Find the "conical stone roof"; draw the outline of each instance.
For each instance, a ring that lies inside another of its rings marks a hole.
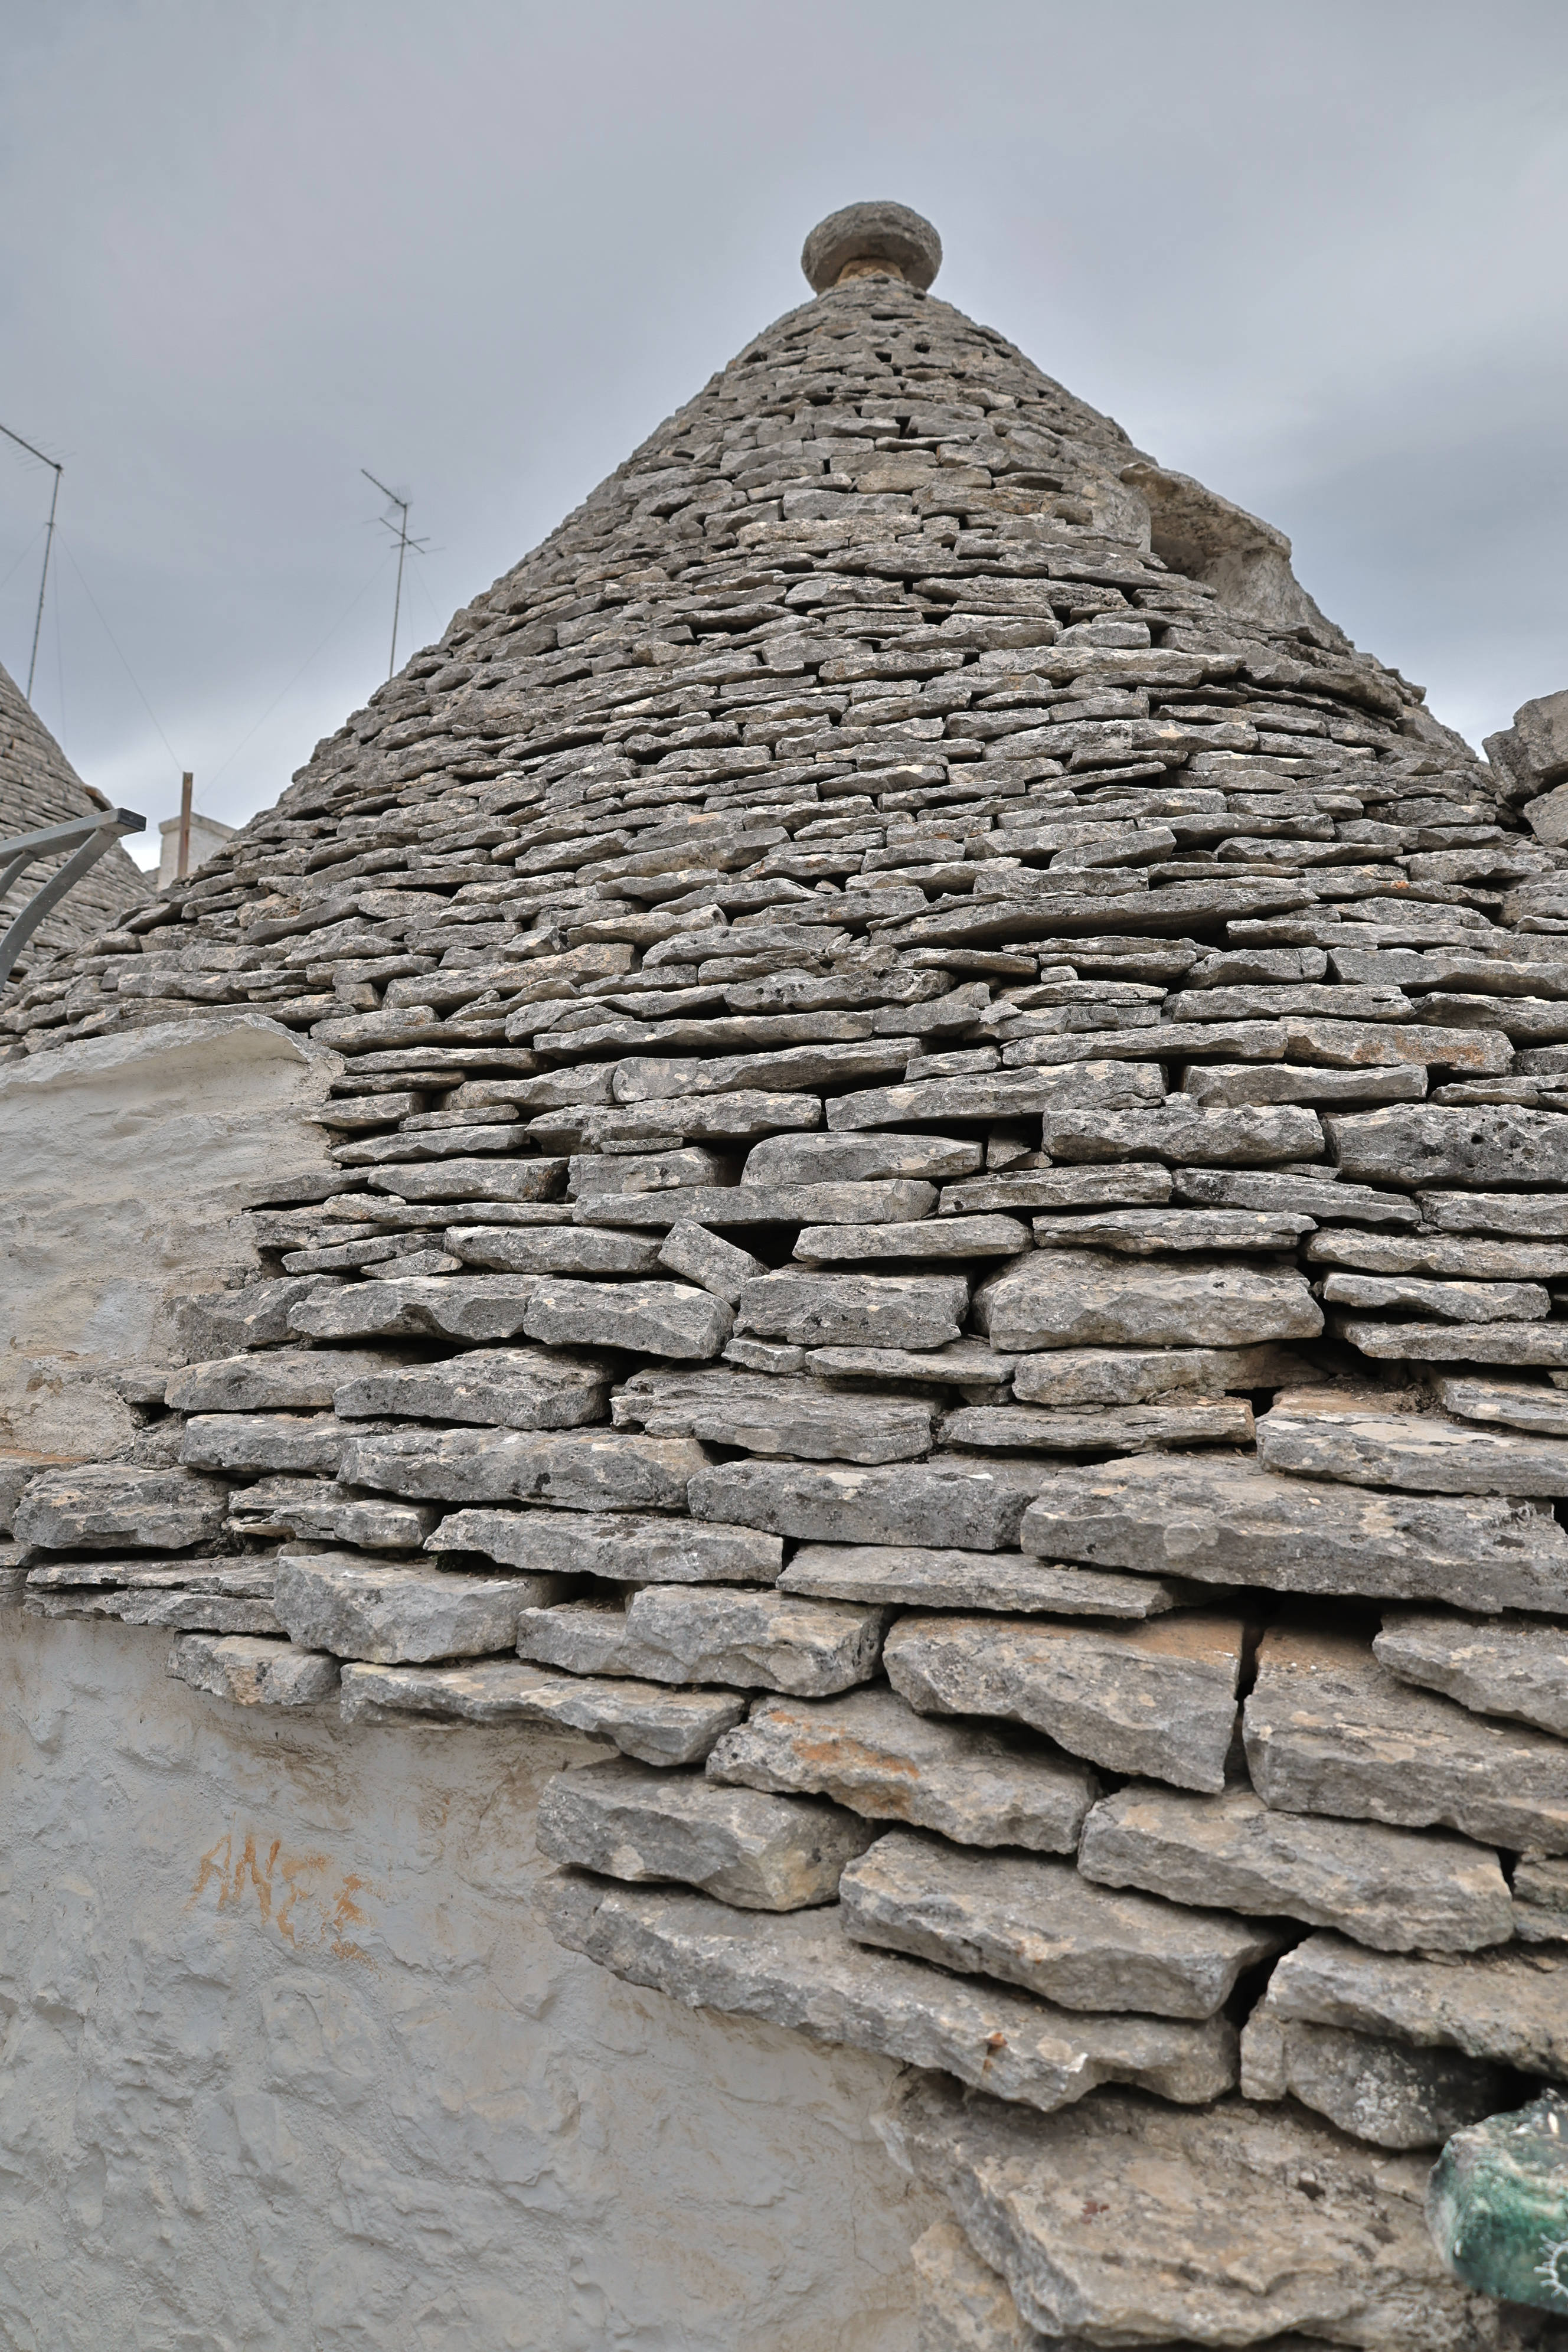
[[[110,804],[78,775],[56,740],[37,719],[11,677],[0,667],[0,842],[89,814]],[[33,969],[81,948],[91,937],[148,898],[153,884],[117,843],[46,917],[26,947],[24,966]],[[55,857],[30,870],[8,897],[0,899],[0,931],[61,859]]]
[[[1513,2322],[1443,2273],[1419,2213],[1431,2147],[1534,2078],[1568,2074],[1568,1540],[1552,1508],[1568,1491],[1568,875],[1402,678],[1350,646],[1296,584],[1280,535],[1147,457],[1005,341],[901,278],[884,206],[867,250],[838,220],[807,249],[836,281],[762,335],[360,714],[196,877],[8,1014],[16,1049],[247,1004],[337,1052],[335,1190],[257,1217],[264,1278],[192,1303],[165,1397],[185,1467],[47,1472],[18,1509],[36,1609],[179,1612],[175,1671],[227,1700],[587,1728],[618,1755],[554,1784],[539,1816],[560,1939],[640,1985],[879,2052],[920,2070],[891,2133],[963,2222],[918,2252],[931,2320],[1024,2341],[1523,2345]],[[188,1590],[150,1604],[135,1580],[149,1558],[192,1566]]]

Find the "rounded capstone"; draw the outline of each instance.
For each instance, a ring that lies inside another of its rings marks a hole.
[[[819,294],[835,286],[853,265],[863,264],[894,268],[908,283],[923,291],[931,286],[941,266],[942,251],[940,236],[931,223],[907,206],[889,200],[855,204],[832,214],[813,228],[802,250],[802,268],[815,291]]]

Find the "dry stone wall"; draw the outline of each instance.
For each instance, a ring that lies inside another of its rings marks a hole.
[[[89,815],[110,803],[78,776],[58,743],[37,719],[16,683],[0,667],[0,841]],[[117,842],[46,917],[25,950],[25,966],[36,969],[76,950],[117,916],[149,898],[153,885]],[[9,895],[0,898],[0,930],[17,913],[62,859],[53,856],[28,871]]]
[[[174,1675],[235,1706],[332,1709],[346,1726],[446,1722],[586,1733],[603,1752],[550,1784],[537,1817],[554,1937],[626,1982],[910,2069],[882,2126],[895,2156],[952,2211],[917,2251],[926,2347],[1330,2344],[1448,2352],[1568,2343],[1568,2320],[1489,2304],[1445,2275],[1420,2212],[1434,2149],[1568,2066],[1568,860],[1403,682],[1281,588],[1282,541],[1242,516],[1272,568],[1224,560],[1228,507],[1167,475],[1002,341],[889,272],[856,272],[767,331],[346,728],[201,875],[12,1000],[14,1054],[244,1003],[343,1057],[321,1109],[333,1170],[255,1217],[263,1278],[191,1298],[142,1455],[41,1474],[14,1516],[29,1611],[164,1627]],[[1176,514],[1193,572],[1153,552]]]

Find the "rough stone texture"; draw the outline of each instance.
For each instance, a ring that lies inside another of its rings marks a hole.
[[[338,1411],[344,1416],[395,1414],[521,1430],[569,1428],[599,1419],[607,1397],[611,1375],[606,1366],[559,1350],[542,1348],[478,1349],[446,1364],[406,1368],[346,1381],[338,1391]]]
[[[1261,2010],[1242,2032],[1241,2089],[1247,2099],[1268,2102],[1292,2096],[1356,2138],[1394,2149],[1440,2147],[1449,2134],[1481,2118],[1507,2095],[1508,2075],[1498,2067],[1452,2053],[1419,2050],[1341,2029],[1284,2021]]]
[[[1398,1612],[1389,1614],[1373,1644],[1375,1657],[1403,1681],[1441,1692],[1476,1713],[1516,1719],[1568,1739],[1568,1627],[1510,1620],[1491,1623],[1430,1613]]]
[[[666,1767],[700,1761],[719,1736],[744,1714],[744,1702],[729,1692],[663,1687],[629,1679],[597,1678],[554,1673],[526,1663],[484,1659],[456,1665],[389,1666],[357,1662],[342,1666],[341,1706],[343,1722],[514,1723],[583,1733],[645,1763]]]
[[[885,1394],[836,1393],[809,1380],[747,1372],[724,1366],[689,1374],[658,1369],[635,1376],[617,1391],[612,1410],[617,1426],[639,1427],[658,1436],[690,1436],[729,1448],[808,1460],[837,1459],[873,1464],[910,1458],[929,1452],[932,1440],[932,1407],[926,1401]]]
[[[680,1880],[742,1909],[788,1912],[835,1901],[845,1864],[862,1853],[876,1832],[853,1813],[820,1801],[720,1786],[702,1777],[655,1770],[623,1758],[556,1776],[541,1800],[537,1834],[540,1851],[551,1859],[626,1882]]]
[[[1456,2048],[1474,2058],[1568,2080],[1568,1956],[1513,1949],[1477,1956],[1436,1958],[1374,1954],[1330,1934],[1313,1935],[1278,1964],[1264,2005],[1269,2016],[1393,2038],[1417,2045]]]
[[[731,1683],[740,1687],[784,1690],[798,1696],[826,1696],[866,1681],[877,1670],[888,1612],[834,1601],[813,1601],[771,1592],[717,1587],[648,1586],[632,1592],[624,1608],[590,1600],[524,1611],[518,1621],[519,1654],[577,1673],[629,1675],[663,1682]]]
[[[1513,1873],[1514,1933],[1522,1940],[1531,1942],[1568,1940],[1568,1860],[1527,1853],[1520,1857]]]
[[[1287,1391],[1258,1424],[1258,1458],[1266,1470],[1428,1493],[1556,1497],[1568,1491],[1568,1444],[1491,1429],[1437,1414],[1381,1411],[1373,1396],[1342,1398],[1331,1388],[1315,1391]]]
[[[975,2251],[1005,2278],[1025,2319],[1047,2336],[1094,2346],[1270,2345],[1289,2330],[1373,2352],[1471,2352],[1543,2340],[1501,2331],[1489,2306],[1446,2278],[1423,2221],[1424,2161],[1374,2152],[1314,2119],[1230,2100],[1197,2115],[1112,2090],[1052,2117],[1030,2116],[995,2099],[965,2101],[951,2088],[925,2081],[904,2095],[884,2129],[920,2179],[945,2196]]]
[[[688,1490],[689,1508],[700,1518],[729,1519],[804,1542],[880,1545],[919,1544],[997,1551],[1016,1546],[1025,1512],[1050,1472],[1042,1465],[981,1463],[962,1454],[940,1454],[918,1465],[868,1468],[822,1467],[755,1462],[729,1464],[694,1475]]]
[[[968,1846],[1016,1846],[1046,1853],[1072,1853],[1100,1785],[1086,1767],[1035,1741],[921,1717],[891,1690],[870,1687],[816,1703],[778,1698],[753,1703],[749,1720],[724,1734],[707,1758],[707,1773],[715,1781],[770,1790],[822,1794],[871,1820],[917,1823]]]
[[[657,1440],[595,1429],[534,1434],[458,1429],[440,1432],[410,1431],[350,1440],[344,1446],[340,1474],[343,1481],[406,1496],[453,1502],[541,1501],[583,1510],[674,1509],[683,1503],[690,1479],[708,1461],[703,1447],[690,1442]]]
[[[243,1706],[310,1706],[335,1696],[339,1682],[339,1664],[331,1654],[301,1649],[288,1641],[271,1641],[241,1635],[212,1636],[200,1633],[185,1634],[174,1643],[168,1659],[168,1674],[197,1688]]]
[[[965,1974],[981,1974],[1019,1986],[1068,2009],[1127,2011],[1202,2020],[1213,2016],[1228,1998],[1239,1974],[1278,1949],[1278,1937],[1227,1913],[1191,1910],[1142,1895],[1110,1894],[1081,1876],[1069,1863],[965,1853],[936,1838],[900,1830],[889,1832],[844,1871],[840,1885],[844,1927],[858,1940],[902,1951]]]
[[[1183,1457],[1140,1457],[1054,1475],[1023,1518],[1020,1541],[1040,1556],[1228,1584],[1253,1583],[1285,1592],[1438,1600],[1490,1612],[1521,1607],[1553,1611],[1568,1610],[1568,1537],[1544,1507],[1499,1497],[1406,1496],[1273,1475],[1250,1462]]]
[[[46,1470],[33,1479],[15,1514],[14,1524],[19,1541],[50,1550],[104,1545],[154,1550],[179,1550],[218,1536],[226,1510],[226,1487],[184,1468],[140,1469],[133,1466],[106,1465],[68,1470]]]
[[[1373,1822],[1331,1820],[1268,1809],[1250,1788],[1233,1787],[1215,1796],[1196,1796],[1136,1783],[1102,1800],[1087,1817],[1078,1862],[1083,1875],[1104,1885],[1140,1887],[1175,1902],[1290,1917],[1333,1928],[1364,1945],[1385,1950],[1466,1951],[1506,1941],[1512,1930],[1512,1906],[1495,1852],[1450,1835],[1416,1835]]]
[[[1044,1562],[1024,1554],[860,1544],[841,1545],[802,1543],[778,1581],[782,1591],[917,1607],[1031,1612],[1128,1619],[1161,1614],[1183,1598],[1179,1587],[1154,1578],[1116,1575]]]
[[[1120,1772],[1145,1775],[1183,1787],[1216,1790],[1224,1785],[1225,1760],[1232,1743],[1244,1632],[1239,1621],[1196,1613],[1131,1628],[984,1617],[909,1615],[898,1621],[886,1640],[883,1661],[893,1687],[921,1713],[999,1716],[1045,1732],[1071,1753]]]
[[[406,1721],[344,1736],[328,1709],[226,1708],[163,1675],[167,1635],[9,1619],[0,1659],[6,1749],[5,2065],[0,2075],[0,2147],[27,2193],[4,2200],[0,2309],[14,2340],[87,2352],[125,2341],[127,2311],[148,2346],[358,2347],[413,2345],[419,2328],[475,2345],[586,2346],[651,2332],[704,2352],[751,2343],[906,2352],[914,2325],[907,2247],[939,2209],[893,2170],[870,2125],[894,2070],[853,2050],[819,2050],[759,2021],[690,2014],[560,1950],[533,1916],[532,1810],[551,1774],[594,1753],[576,1737],[510,1725],[454,1733]]]
[[[552,1890],[546,1916],[558,1940],[639,1984],[650,1985],[693,2007],[712,2008],[802,2029],[814,2040],[866,2049],[915,2066],[940,2068],[963,2081],[1048,2112],[1078,2099],[1107,2080],[1135,2081],[1168,2099],[1187,2103],[1217,2096],[1236,2080],[1236,2034],[1225,2021],[1188,2021],[1069,2012],[1000,1987],[956,1980],[944,1971],[858,1946],[843,1934],[837,1906],[781,1917],[744,1914],[695,1893],[622,1888],[584,1877],[560,1879]]]
[[[745,1528],[709,1525],[674,1517],[560,1512],[537,1507],[527,1511],[463,1510],[446,1517],[426,1544],[433,1553],[478,1551],[505,1566],[538,1574],[592,1575],[610,1581],[759,1584],[776,1581],[784,1549],[780,1538]]]
[[[958,1338],[968,1298],[968,1283],[955,1276],[904,1276],[826,1275],[784,1269],[747,1283],[742,1293],[736,1315],[736,1329],[806,1347],[938,1348]]]
[[[917,2276],[917,2352],[1050,2352],[1058,2339],[1046,2339],[1023,2321],[1004,2280],[977,2258],[962,2231],[952,2221],[941,2221],[923,2233],[910,2251]]]
[[[1005,1350],[1109,1346],[1231,1348],[1273,1340],[1313,1337],[1322,1329],[1322,1317],[1300,1275],[1227,1265],[1153,1268],[1098,1253],[1055,1248],[1042,1252],[989,1279],[975,1295],[974,1319],[994,1347]]]
[[[386,1560],[368,1552],[284,1552],[279,1555],[273,1606],[291,1639],[306,1648],[329,1651],[341,1657],[387,1664],[475,1655],[513,1647],[523,1612],[548,1602],[561,1591],[560,1579],[539,1576],[468,1575]]]
[[[16,682],[0,667],[0,838],[9,838],[95,814],[108,806],[103,795],[80,779],[59,744],[36,715]],[[153,883],[118,840],[45,916],[25,951],[25,964],[36,961],[43,950],[79,947],[125,917],[152,895]],[[0,902],[0,929],[5,926],[64,860],[58,851],[26,872],[14,892]]]
[[[529,1337],[555,1348],[580,1346],[620,1348],[682,1360],[701,1360],[719,1354],[733,1327],[731,1312],[723,1301],[689,1285],[661,1282],[595,1283],[548,1279],[541,1282],[525,1312],[523,1328]]]
[[[1245,1739],[1253,1782],[1268,1806],[1292,1811],[1330,1814],[1412,1827],[1440,1825],[1507,1847],[1568,1853],[1568,1745],[1531,1728],[1489,1720],[1397,1679],[1363,1643],[1347,1636],[1281,1629],[1268,1632],[1259,1648],[1257,1684],[1245,1706]]]

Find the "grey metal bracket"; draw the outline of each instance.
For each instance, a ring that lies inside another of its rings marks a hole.
[[[122,835],[145,830],[145,817],[125,809],[108,809],[97,814],[0,841],[0,906],[29,866],[56,849],[75,849],[15,917],[0,937],[0,986],[5,982],[21,950],[45,916]]]

